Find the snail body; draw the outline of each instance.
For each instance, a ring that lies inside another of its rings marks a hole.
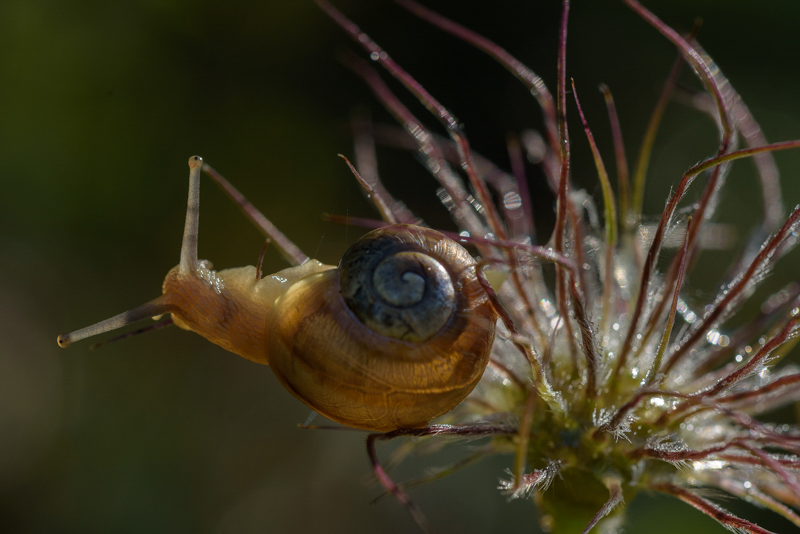
[[[199,176],[203,166],[201,157],[190,158],[190,195],[180,264],[167,273],[161,296],[135,309],[70,334],[59,336],[60,346],[152,316],[170,313],[177,326],[192,330],[229,351],[256,362],[269,365],[285,388],[315,411],[350,427],[384,431],[425,426],[433,419],[453,409],[473,390],[487,365],[492,346],[497,315],[477,277],[474,260],[462,246],[433,230],[411,225],[391,225],[366,234],[346,252],[337,268],[312,260],[261,278],[254,266],[214,271],[196,256],[199,209]]]

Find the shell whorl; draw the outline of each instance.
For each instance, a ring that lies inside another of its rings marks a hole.
[[[407,225],[394,225],[368,233],[346,253],[337,270],[329,270],[302,278],[277,299],[267,318],[267,341],[270,365],[278,378],[287,389],[313,409],[331,419],[353,427],[382,431],[423,426],[452,409],[470,393],[482,376],[491,352],[497,315],[476,275],[473,259],[463,247],[434,230]],[[423,319],[412,317],[420,311]]]
[[[370,233],[370,238],[360,240],[345,253],[339,265],[341,292],[347,305],[357,318],[375,332],[393,338],[413,342],[422,342],[431,338],[446,325],[456,306],[454,283],[459,273],[451,274],[446,266],[454,259],[463,261],[455,263],[460,269],[472,264],[472,260],[465,252],[466,258],[453,258],[453,248],[441,245],[441,235],[419,229],[412,233],[400,231],[395,227]]]

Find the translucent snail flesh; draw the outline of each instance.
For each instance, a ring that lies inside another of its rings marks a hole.
[[[309,407],[329,418],[352,427],[384,431],[425,426],[431,420],[451,410],[473,390],[489,361],[497,316],[477,276],[474,260],[463,247],[434,230],[410,225],[390,225],[366,234],[346,252],[337,268],[312,260],[260,279],[254,266],[214,271],[197,258],[197,234],[199,218],[199,186],[202,158],[190,157],[190,191],[180,264],[169,272],[163,284],[163,294],[149,303],[81,330],[59,336],[61,346],[153,316],[171,313],[176,325],[199,334],[227,350],[258,363],[269,364],[282,384]]]

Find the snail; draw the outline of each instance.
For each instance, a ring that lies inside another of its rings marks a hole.
[[[435,230],[411,225],[391,225],[370,232],[354,244],[335,267],[312,260],[261,278],[253,265],[214,272],[206,261],[197,260],[200,174],[204,164],[199,155],[189,159],[190,173],[189,198],[180,261],[166,276],[161,296],[136,308],[96,324],[58,337],[59,346],[122,327],[146,318],[171,313],[175,325],[197,333],[225,349],[257,363],[269,364],[284,387],[316,412],[350,427],[379,431],[422,427],[455,407],[473,390],[487,365],[492,346],[497,315],[477,277],[475,261],[463,247]]]

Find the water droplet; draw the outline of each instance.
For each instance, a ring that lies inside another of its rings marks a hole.
[[[728,345],[730,340],[728,336],[722,334],[716,330],[712,330],[707,333],[706,337],[708,342],[714,345],[721,346],[723,347]]]
[[[522,204],[522,200],[519,194],[512,191],[505,194],[503,198],[503,203],[506,209],[511,210],[516,210],[521,208]]]

